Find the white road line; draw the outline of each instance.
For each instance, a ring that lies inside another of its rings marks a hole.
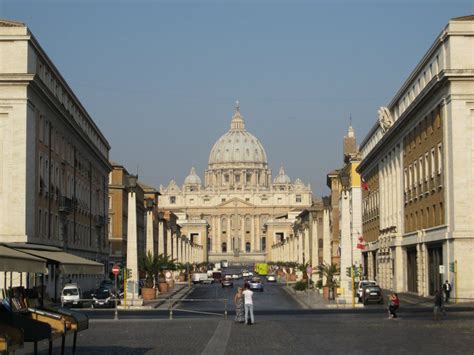
[[[202,354],[203,355],[225,354],[225,352],[230,335],[231,331],[232,321],[228,320],[223,320],[218,323],[216,330],[213,335],[206,346]]]

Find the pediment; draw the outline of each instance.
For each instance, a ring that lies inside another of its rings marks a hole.
[[[254,204],[250,203],[239,198],[232,198],[231,200],[225,201],[218,205],[218,207],[239,208],[252,207],[256,207]]]

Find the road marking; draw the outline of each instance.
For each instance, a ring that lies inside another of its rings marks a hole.
[[[223,320],[218,323],[216,330],[202,353],[202,355],[220,354],[224,354],[227,346],[228,340],[230,336],[231,331],[232,321],[228,320]]]

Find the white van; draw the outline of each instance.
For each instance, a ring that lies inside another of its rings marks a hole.
[[[207,273],[193,273],[191,279],[191,280],[193,284],[202,283],[212,283],[213,280],[212,277],[210,279]]]
[[[63,289],[61,293],[61,301],[63,308],[64,306],[77,307],[81,307],[82,305],[82,293],[81,289],[77,284],[73,283],[71,284],[66,284]]]

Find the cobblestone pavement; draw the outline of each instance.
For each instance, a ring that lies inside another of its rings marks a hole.
[[[93,321],[87,331],[79,333],[77,354],[263,354],[281,354],[350,353],[359,354],[371,353],[398,354],[402,353],[425,354],[472,354],[474,347],[474,312],[451,313],[440,322],[432,321],[430,313],[403,314],[402,318],[395,320],[387,319],[379,314],[359,314],[337,313],[318,315],[292,316],[261,316],[256,319],[256,324],[252,326],[237,324],[221,318],[166,320],[145,320]],[[32,345],[28,344],[16,354],[32,353]],[[47,344],[43,342],[40,346],[40,354],[47,354]],[[72,340],[68,338],[66,351],[70,354]],[[58,354],[60,341],[56,341],[54,351]]]

